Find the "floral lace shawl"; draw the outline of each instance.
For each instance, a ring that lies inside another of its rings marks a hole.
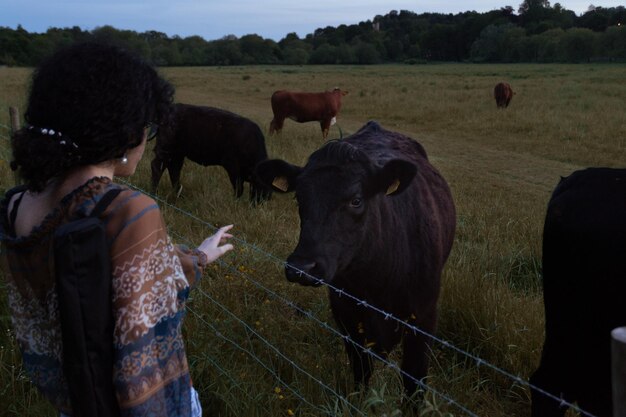
[[[0,206],[0,237],[1,245],[0,264],[6,284],[13,327],[22,354],[24,366],[32,381],[57,409],[68,415],[72,414],[68,393],[62,370],[61,330],[55,284],[53,259],[49,256],[53,232],[59,225],[88,214],[103,195],[112,187],[124,188],[101,216],[105,221],[112,262],[113,313],[115,321],[113,345],[115,353],[113,380],[122,416],[190,416],[190,377],[181,332],[184,308],[191,287],[200,279],[202,272],[196,252],[172,244],[157,204],[145,195],[113,183],[107,178],[94,178],[65,197],[58,206],[28,236],[16,237],[12,234],[8,216],[8,204],[12,196],[22,190],[18,188],[8,191]]]

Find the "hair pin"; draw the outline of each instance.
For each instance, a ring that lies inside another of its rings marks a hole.
[[[54,129],[48,128],[38,128],[31,125],[31,126],[26,127],[30,130],[39,130],[41,134],[49,136],[56,136],[60,138],[63,137],[62,132],[56,131]],[[79,148],[77,144],[74,142],[68,139],[67,141],[65,140],[60,140],[59,143],[61,145],[68,145],[68,141],[75,149]]]

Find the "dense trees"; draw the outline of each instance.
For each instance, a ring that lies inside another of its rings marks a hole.
[[[75,26],[71,28],[50,28],[44,33],[29,33],[20,26],[15,29],[0,26],[0,65],[32,66],[56,48],[71,42],[90,39],[104,39],[122,43],[158,65],[165,66],[196,65],[301,64],[372,64],[390,62],[462,61],[485,62],[585,62],[599,60],[626,61],[626,10],[623,6],[608,8],[592,6],[580,16],[556,3],[552,6],[548,0],[524,0],[516,11],[511,5],[484,13],[470,11],[456,14],[424,13],[419,15],[410,11],[391,11],[385,16],[377,15],[371,20],[352,25],[320,28],[302,39],[295,33],[290,33],[278,42],[253,34],[240,37],[229,35],[217,40],[207,41],[197,35],[183,38],[156,31],[139,33],[105,26],[86,32]]]

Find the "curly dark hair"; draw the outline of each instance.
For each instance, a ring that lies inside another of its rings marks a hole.
[[[122,157],[126,151],[139,145],[142,139],[144,127],[149,123],[168,124],[172,112],[174,90],[170,83],[159,76],[154,68],[142,59],[119,47],[99,42],[87,42],[72,45],[56,52],[42,63],[35,71],[33,75],[25,118],[25,127],[12,135],[11,141],[13,154],[12,169],[17,171],[29,190],[40,192],[51,179],[62,177],[75,167],[94,164]]]

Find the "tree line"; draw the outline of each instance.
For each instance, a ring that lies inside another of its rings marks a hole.
[[[77,41],[101,39],[122,44],[160,66],[191,66],[273,64],[301,65],[308,64],[372,64],[402,62],[413,64],[434,61],[479,62],[561,62],[626,61],[626,8],[622,6],[608,8],[591,6],[581,15],[545,0],[525,0],[516,11],[510,5],[484,13],[472,11],[455,14],[427,13],[418,14],[405,10],[391,12],[357,24],[320,28],[302,38],[291,32],[278,42],[253,34],[238,37],[229,35],[217,40],[208,41],[199,36],[179,37],[156,31],[137,32],[104,25],[88,32],[76,26],[69,28],[50,28],[44,33],[29,33],[20,26],[15,29],[0,26],[0,65],[21,66],[33,66],[58,47]]]

